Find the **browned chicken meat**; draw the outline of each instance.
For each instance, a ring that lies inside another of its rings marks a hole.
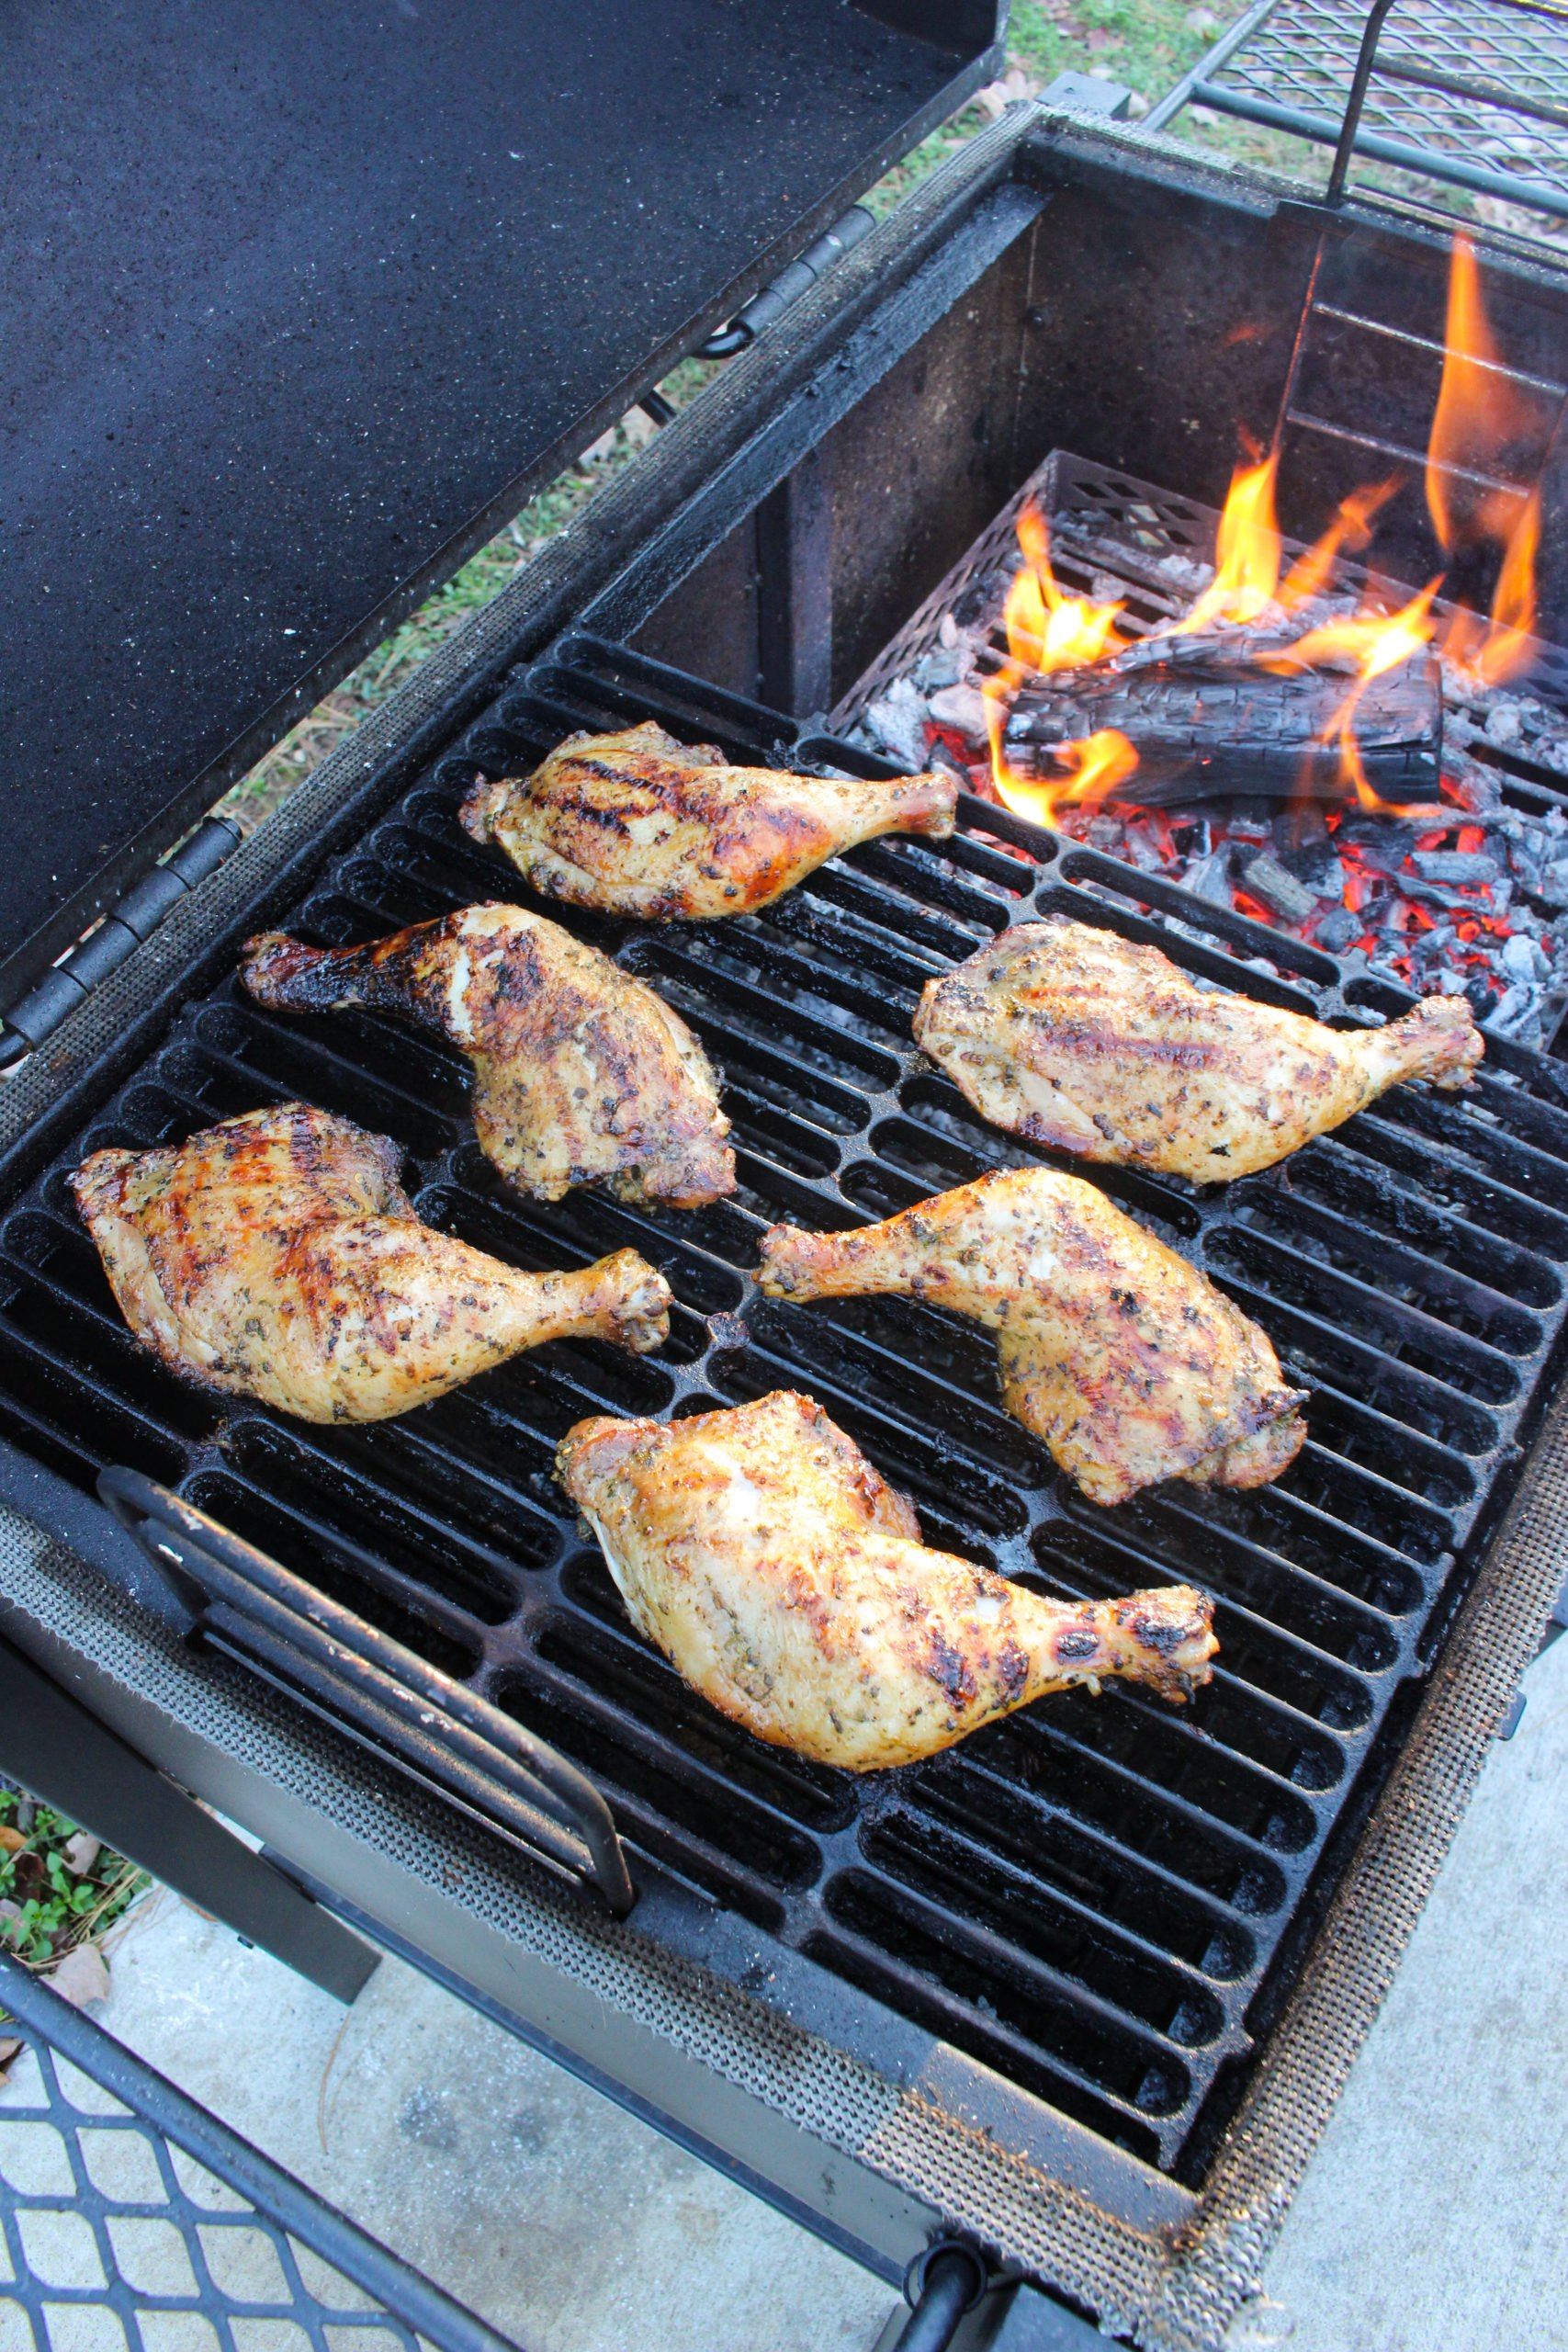
[[[479,783],[462,808],[462,823],[476,840],[496,843],[541,895],[612,913],[651,920],[709,919],[745,912],[770,903],[837,853],[884,834],[901,832],[944,838],[953,831],[957,786],[953,777],[933,772],[888,782],[831,780],[729,765],[713,745],[682,746],[652,721],[616,733],[569,738],[526,779]]]
[[[443,1395],[479,1372],[553,1338],[599,1336],[642,1353],[667,1338],[670,1293],[660,1274],[628,1250],[577,1272],[532,1275],[421,1224],[397,1180],[400,1153],[392,1143],[299,1102],[236,1117],[171,1148],[99,1150],[74,1175],[75,1196],[130,1329],[174,1369],[216,1388],[253,1396],[311,1422],[378,1420]]]
[[[760,1737],[820,1762],[861,1772],[919,1760],[1041,1696],[1119,1675],[1179,1702],[1210,1679],[1212,1603],[1181,1585],[1091,1604],[1047,1600],[962,1557],[926,1547],[915,1511],[810,1397],[780,1390],[750,1404],[665,1423],[601,1418],[577,1423],[558,1449],[558,1476],[595,1532],[633,1622],[706,1701]]]
[[[1268,1337],[1190,1265],[1118,1210],[1087,1182],[1044,1170],[995,1172],[862,1230],[818,1235],[778,1225],[765,1235],[760,1283],[767,1295],[801,1301],[873,1293],[905,1293],[977,1321],[997,1333],[1004,1407],[1044,1442],[1055,1460],[1093,1501],[1111,1506],[1168,1477],[1249,1488],[1278,1477],[1304,1442],[1301,1393],[1286,1386]]]
[[[476,1073],[472,1109],[479,1142],[504,1176],[536,1198],[554,1202],[576,1185],[602,1181],[623,1200],[682,1207],[700,1206],[734,1190],[735,1168],[715,1075],[698,1041],[652,989],[550,921],[506,904],[484,904],[360,947],[320,951],[279,933],[254,937],[243,949],[240,974],[252,995],[270,1009],[299,1012],[360,1007],[398,1016],[446,1038],[469,1057]]]
[[[1201,1182],[1227,1181],[1271,1165],[1404,1080],[1424,1079],[1445,1090],[1465,1086],[1484,1046],[1463,997],[1431,997],[1386,1027],[1339,1032],[1307,1017],[1237,996],[1201,991],[1158,950],[1055,916],[1012,929],[924,990],[913,1023],[918,1042],[993,1125],[1083,1158],[1176,1173]]]

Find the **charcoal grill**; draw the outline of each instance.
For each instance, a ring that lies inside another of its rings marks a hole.
[[[1551,1600],[1563,1415],[1556,1396],[1568,1262],[1568,1077],[1556,1058],[1495,1040],[1473,1098],[1404,1094],[1216,1198],[1122,1170],[1097,1179],[1261,1319],[1311,1398],[1309,1448],[1280,1485],[1250,1497],[1163,1490],[1107,1513],[1081,1504],[995,1402],[990,1353],[973,1331],[908,1301],[792,1308],[758,1299],[749,1275],[765,1224],[852,1225],[992,1167],[1046,1159],[984,1128],[908,1046],[919,987],[1014,920],[1056,910],[1160,945],[1196,978],[1347,1023],[1398,1013],[1410,1001],[1386,983],[972,798],[950,843],[874,843],[834,863],[757,919],[648,931],[573,915],[571,926],[667,992],[722,1066],[742,1181],[732,1203],[656,1217],[590,1193],[543,1210],[507,1196],[468,1138],[458,1061],[366,1015],[289,1023],[245,1003],[231,980],[236,941],[278,921],[334,944],[523,887],[454,821],[474,776],[515,771],[571,729],[649,718],[747,759],[871,774],[826,717],[1052,449],[1213,504],[1230,469],[1233,422],[1270,424],[1314,287],[1378,284],[1398,332],[1431,336],[1446,261],[1438,233],[1359,208],[1321,209],[1104,124],[1027,109],[986,133],[807,293],[544,555],[79,1009],[0,1098],[0,1496],[6,1632],[165,1770],[254,1828],[303,1883],[891,2277],[941,2227],[1146,2344],[1209,2344],[1245,2290],[1368,2019]],[[702,1708],[640,1642],[548,1477],[553,1442],[581,1413],[696,1411],[786,1384],[810,1389],[916,1500],[931,1540],[1074,1594],[1189,1575],[1216,1591],[1224,1648],[1214,1687],[1185,1714],[1120,1690],[1042,1705],[920,1768],[855,1782],[762,1748]],[[575,1262],[631,1242],[664,1267],[677,1298],[670,1349],[637,1362],[585,1344],[538,1351],[402,1422],[323,1433],[181,1386],[130,1344],[62,1189],[84,1149],[165,1137],[295,1093],[397,1137],[423,1216],[524,1265]],[[324,1676],[243,1588],[285,1604],[294,1577],[344,1612],[367,1675]],[[1562,331],[1563,290],[1548,273],[1498,264],[1502,331],[1537,355]],[[636,1901],[597,1901],[576,1773],[608,1804]],[[461,1778],[401,1734],[440,1676],[472,1741]],[[163,1514],[166,1581],[95,1499],[105,1469],[124,1509]],[[206,1586],[193,1509],[227,1533],[227,1587]],[[554,1841],[539,1833],[538,1771],[560,1801]],[[1382,560],[1394,571],[1414,526],[1394,515]]]

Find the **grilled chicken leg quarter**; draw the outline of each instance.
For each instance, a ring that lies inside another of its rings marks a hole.
[[[1302,1014],[1196,988],[1161,952],[1056,916],[1012,929],[924,989],[913,1022],[916,1039],[991,1124],[1092,1161],[1117,1162],[1182,1175],[1199,1182],[1225,1182],[1271,1165],[1404,1080],[1423,1079],[1449,1091],[1465,1086],[1484,1046],[1463,997],[1431,997],[1387,1026],[1341,1033]]]
[[[760,1285],[768,1295],[802,1301],[863,1294],[903,1292],[974,1319],[997,1332],[1004,1407],[1044,1442],[1055,1460],[1093,1501],[1111,1506],[1167,1477],[1250,1488],[1280,1476],[1303,1444],[1303,1393],[1287,1388],[1268,1337],[1197,1271],[1120,1211],[1086,1181],[1042,1169],[995,1172],[862,1230],[820,1235],[776,1226],[764,1238]]]
[[[833,780],[729,765],[713,745],[682,746],[651,720],[617,733],[569,738],[526,779],[479,783],[461,808],[461,823],[477,841],[494,842],[541,895],[611,913],[652,920],[710,919],[750,911],[772,902],[835,854],[895,831],[945,839],[953,830],[957,786],[953,777],[933,773],[886,782]]]
[[[889,1487],[817,1403],[783,1390],[747,1405],[666,1423],[599,1418],[577,1423],[558,1449],[558,1477],[593,1528],[633,1622],[703,1698],[760,1737],[819,1762],[862,1771],[916,1761],[1044,1694],[1120,1675],[1176,1702],[1207,1680],[1215,1644],[1209,1600],[1189,1587],[1170,1587],[1090,1605],[1046,1600],[961,1557],[926,1548],[913,1506]]]
[[[73,1180],[78,1204],[130,1329],[173,1369],[219,1389],[253,1396],[311,1422],[378,1420],[443,1395],[478,1373],[552,1338],[600,1336],[642,1353],[667,1338],[670,1292],[660,1274],[628,1250],[577,1272],[532,1275],[421,1224],[396,1180],[400,1154],[392,1143],[299,1102],[234,1118],[172,1148],[96,1152]]]
[[[319,951],[279,933],[253,937],[243,951],[241,975],[249,992],[269,1009],[297,1012],[360,1007],[392,1014],[445,1037],[470,1057],[476,1080],[472,1109],[478,1140],[492,1162],[518,1187],[547,1202],[598,1179],[628,1202],[694,1208],[734,1191],[736,1169],[713,1071],[698,1041],[652,989],[555,923],[512,905],[482,904],[363,946]]]

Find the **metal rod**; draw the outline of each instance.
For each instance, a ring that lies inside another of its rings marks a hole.
[[[515,2344],[504,2338],[127,2050],[7,1955],[0,1954],[0,2002],[24,2027],[237,2192],[271,2222],[302,2242],[392,2314],[444,2352],[520,2352]]]
[[[1280,4],[1280,0],[1255,0],[1255,4],[1222,38],[1150,112],[1140,127],[1145,133],[1163,130],[1189,102],[1200,82],[1217,72],[1238,49],[1244,46],[1263,25]]]
[[[1568,130],[1568,107],[1486,79],[1448,73],[1399,59],[1385,58],[1379,61],[1378,70],[1382,78],[1404,82],[1442,94],[1468,98],[1473,102],[1528,116]]]
[[[1326,202],[1335,206],[1344,201],[1347,176],[1382,28],[1394,0],[1372,0],[1359,49],[1351,85],[1343,116],[1325,193]]]
[[[1373,132],[1360,132],[1356,141],[1357,153],[1461,187],[1561,218],[1568,218],[1568,192],[1463,162],[1430,149]],[[1341,128],[1333,118],[1291,107],[1205,82],[1198,82],[1190,95],[1217,110],[1321,144],[1337,144]]]
[[[1359,328],[1429,355],[1440,361],[1446,356],[1446,346],[1440,342],[1327,302],[1320,302],[1314,305],[1315,315]],[[1533,390],[1555,401],[1562,399],[1568,385],[1470,354],[1465,361],[1469,368],[1494,376],[1500,381]]]
[[[920,2258],[910,2279],[915,2301],[908,2318],[891,2352],[947,2352],[962,2319],[985,2292],[986,2270],[977,2255],[966,2246],[952,2243],[938,2246]]]

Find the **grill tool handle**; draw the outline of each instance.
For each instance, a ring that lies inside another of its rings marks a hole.
[[[184,1630],[232,1656],[374,1752],[491,1826],[498,1827],[559,1874],[597,1888],[614,1917],[626,1917],[637,1898],[607,1802],[595,1785],[548,1744],[153,1480],[124,1467],[110,1467],[98,1476],[98,1496],[152,1563]]]

